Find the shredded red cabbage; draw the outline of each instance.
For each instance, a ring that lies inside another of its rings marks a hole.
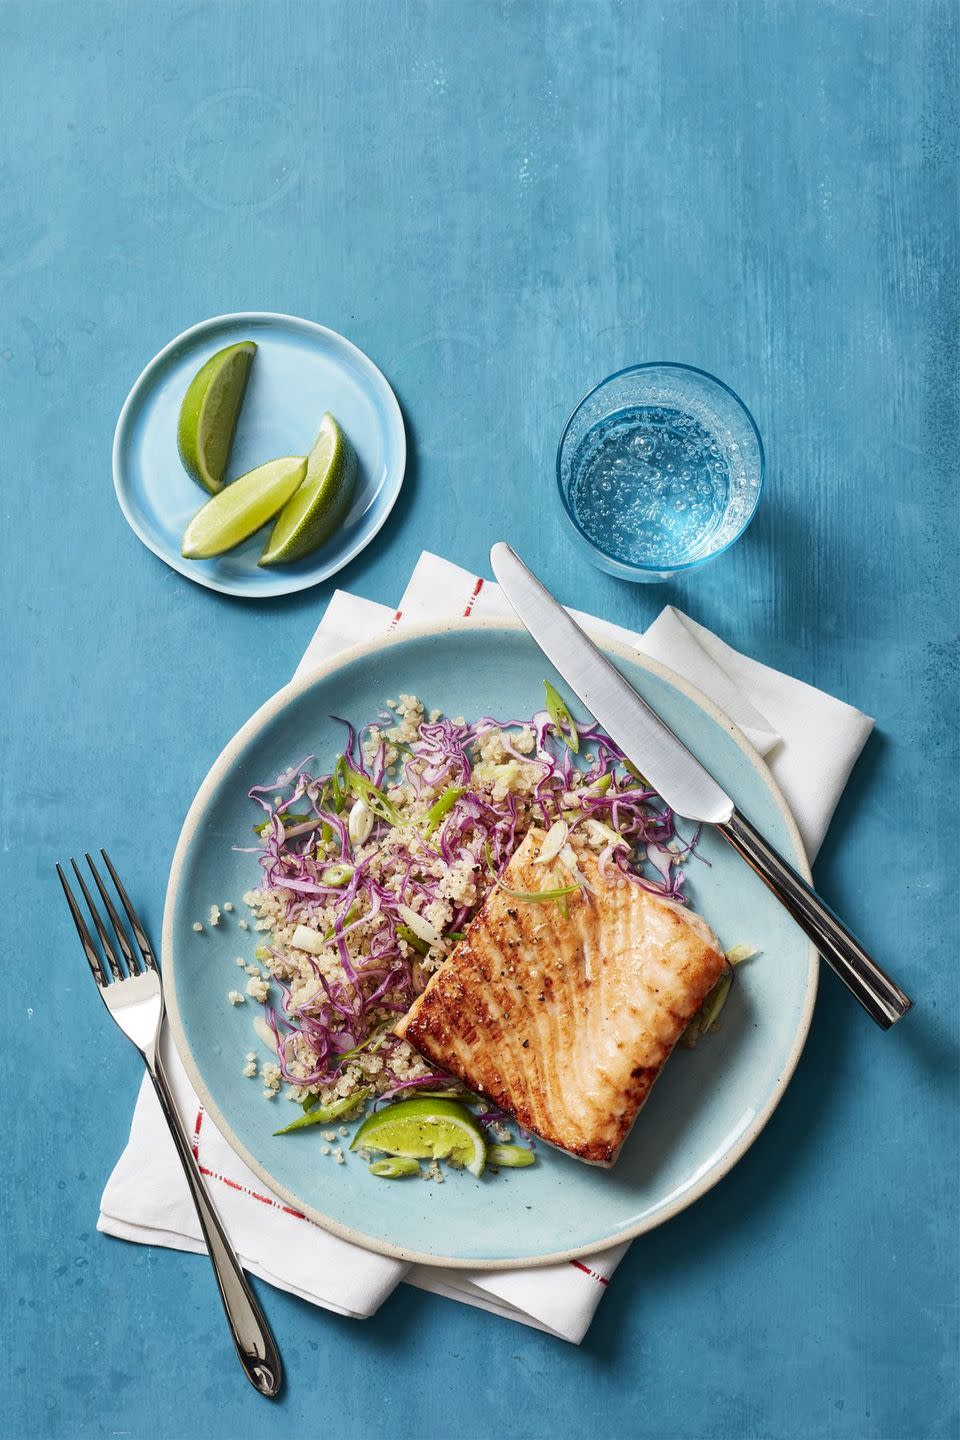
[[[597,859],[603,873],[616,869],[634,884],[683,904],[683,859],[695,849],[699,832],[681,842],[673,813],[626,763],[621,749],[599,728],[580,728],[579,767],[545,711],[525,721],[484,717],[469,726],[446,718],[420,721],[414,740],[401,744],[389,738],[397,717],[386,713],[359,729],[345,719],[346,741],[333,772],[317,773],[311,755],[269,784],[253,786],[248,795],[268,816],[259,848],[263,890],[282,895],[282,923],[320,930],[339,965],[322,967],[313,956],[297,950],[297,963],[307,962],[318,983],[307,1003],[293,1003],[291,988],[278,977],[281,1003],[265,1010],[284,1080],[307,1090],[333,1086],[350,1062],[374,1052],[382,1062],[374,1081],[381,1100],[416,1089],[456,1086],[454,1078],[439,1071],[411,1078],[394,1067],[400,1056],[409,1061],[410,1048],[389,1033],[390,1016],[403,1014],[454,942],[429,945],[426,958],[418,952],[399,905],[420,912],[442,896],[434,868],[467,862],[477,893],[469,903],[451,900],[450,932],[464,931],[483,902],[496,874],[503,870],[531,823],[548,827],[562,817],[574,834],[593,818],[616,833]],[[459,793],[429,837],[417,822],[445,790],[455,787]],[[363,801],[373,813],[373,826],[360,845],[350,839],[350,812]],[[540,772],[531,791],[508,790],[507,767],[518,764]],[[503,759],[478,766],[480,742],[494,731],[501,731]],[[352,953],[346,938],[363,928],[362,954]],[[274,947],[270,956],[282,973],[286,957],[283,947]],[[495,1123],[500,1112],[490,1111],[479,1118]]]

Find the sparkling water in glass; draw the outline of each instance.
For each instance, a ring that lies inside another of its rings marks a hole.
[[[742,533],[754,513],[762,485],[764,451],[750,413],[734,393],[707,373],[682,365],[658,364],[633,367],[607,379],[581,402],[564,431],[558,455],[558,481],[566,513],[601,567],[632,579],[659,579],[717,555]]]

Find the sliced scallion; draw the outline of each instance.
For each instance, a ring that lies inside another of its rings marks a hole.
[[[352,845],[358,846],[364,844],[369,837],[374,827],[375,819],[373,810],[364,799],[358,799],[350,810],[348,822],[348,835]]]
[[[492,1166],[500,1168],[525,1168],[535,1163],[536,1157],[534,1151],[526,1147],[514,1144],[494,1144],[487,1147],[487,1162]]]
[[[398,914],[414,933],[429,946],[441,944],[442,937],[434,925],[411,907],[398,902],[396,909]]]
[[[559,901],[572,894],[577,893],[581,887],[577,884],[539,891],[518,891],[501,884],[500,888],[503,893],[516,900],[529,903],[544,903],[550,901]]]
[[[323,884],[335,888],[341,888],[346,885],[354,873],[354,866],[342,863],[338,863],[327,867],[322,873],[321,877]]]
[[[341,755],[338,758],[330,779],[330,788],[333,807],[336,814],[340,814],[343,808],[347,791],[346,783],[347,763],[345,756]]]
[[[580,738],[578,729],[563,699],[549,681],[544,680],[544,685],[547,711],[555,727],[572,752],[579,753]]]
[[[429,837],[465,792],[466,787],[458,786],[451,786],[446,788],[427,813],[424,824],[424,833]]]
[[[304,814],[291,814],[278,817],[273,816],[269,817],[253,828],[255,834],[262,836],[268,831],[273,824],[275,818],[280,818],[286,835],[289,839],[291,826],[297,826],[317,818]],[[322,823],[316,819],[317,824]]]
[[[370,1087],[364,1087],[353,1094],[332,1102],[326,1105],[316,1105],[300,1117],[273,1134],[277,1136],[286,1134],[320,1124],[329,1124],[356,1109],[370,1094]]]
[[[540,851],[532,863],[536,865],[544,865],[556,858],[566,846],[569,833],[569,825],[563,818],[554,822],[545,835]]]
[[[402,818],[400,812],[383,790],[376,786],[368,779],[345,764],[343,783],[347,792],[364,801],[376,816],[392,825],[400,825]]]
[[[393,1025],[393,1020],[387,1020],[376,1027],[366,1039],[360,1042],[349,1050],[341,1053],[335,1057],[338,1069],[361,1053],[374,1053],[379,1049]]]
[[[351,905],[340,923],[342,928],[356,919],[360,912],[360,901],[354,901]],[[324,933],[323,938],[326,941],[333,939],[336,933],[336,926],[332,926]]]
[[[426,956],[429,952],[430,947],[428,943],[415,933],[409,925],[401,924],[396,929],[397,937],[405,942],[413,949],[422,956]]]
[[[388,1157],[373,1162],[367,1168],[372,1175],[382,1178],[396,1179],[407,1178],[420,1173],[419,1163],[416,1159],[401,1157]]]
[[[718,1020],[729,995],[734,975],[733,968],[727,964],[715,985],[709,993],[701,1009],[699,1028],[701,1034],[706,1034]]]
[[[744,943],[735,946],[726,953],[726,959],[730,965],[736,966],[754,957],[759,953],[755,946]]]
[[[294,948],[316,956],[322,954],[325,942],[325,937],[311,927],[302,925],[297,925],[289,943]]]

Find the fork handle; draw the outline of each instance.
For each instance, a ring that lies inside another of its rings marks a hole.
[[[224,1310],[243,1369],[255,1389],[263,1395],[272,1398],[278,1394],[282,1383],[282,1367],[275,1341],[208,1194],[189,1140],[175,1106],[170,1088],[158,1056],[147,1067],[185,1174],[212,1264]]]

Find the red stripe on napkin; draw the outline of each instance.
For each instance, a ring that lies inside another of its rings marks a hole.
[[[464,618],[469,617],[483,588],[484,582],[484,578],[478,578],[471,596],[463,613]]]
[[[281,1203],[275,1197],[261,1194],[242,1184],[203,1165],[199,1159],[200,1137],[204,1113],[202,1106],[198,1111],[194,1129],[193,1151],[201,1173],[204,1177],[219,1181],[230,1188],[293,1217],[302,1220],[306,1220],[306,1216],[292,1208]]]
[[[593,1270],[579,1261],[574,1259],[569,1262],[573,1266],[599,1283],[603,1285],[608,1285],[608,1278]]]

